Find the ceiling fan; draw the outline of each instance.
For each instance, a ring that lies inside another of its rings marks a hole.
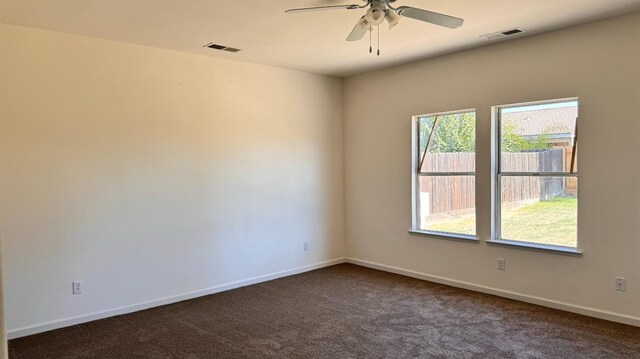
[[[401,17],[406,17],[441,26],[453,29],[459,27],[463,24],[464,20],[460,18],[408,6],[401,6],[396,8],[392,5],[397,0],[362,0],[366,3],[362,5],[353,4],[322,6],[290,9],[285,11],[287,13],[296,13],[312,11],[345,9],[346,10],[354,10],[368,8],[366,14],[360,18],[346,40],[349,41],[356,41],[362,39],[367,32],[372,30],[373,25],[379,25],[386,20],[389,25],[389,29],[393,28],[399,22]]]

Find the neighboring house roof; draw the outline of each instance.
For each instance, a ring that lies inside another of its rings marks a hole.
[[[502,113],[502,121],[506,123],[509,122],[514,124],[516,128],[515,133],[521,136],[533,136],[545,134],[548,135],[562,135],[560,134],[571,135],[575,130],[575,126],[577,115],[577,107],[568,107],[545,109],[541,109],[529,111],[512,112]]]

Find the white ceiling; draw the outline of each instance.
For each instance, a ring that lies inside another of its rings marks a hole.
[[[284,14],[285,8],[342,4],[361,4],[362,0],[74,0],[0,0],[0,22],[174,50],[227,58],[329,75],[345,76],[490,43],[482,35],[517,27],[527,30],[523,36],[624,13],[640,10],[640,0],[398,0],[394,6],[408,5],[464,18],[466,23],[461,27],[453,30],[405,18],[391,31],[385,26],[380,27],[382,56],[368,54],[368,35],[361,42],[349,43],[344,40],[365,10],[340,10],[294,14]],[[211,42],[242,49],[239,53],[228,53],[202,47]]]

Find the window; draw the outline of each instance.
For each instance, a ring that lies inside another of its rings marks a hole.
[[[475,238],[476,230],[475,197],[475,110],[465,110],[427,115],[413,116],[413,217],[412,230],[465,238]]]
[[[578,99],[564,99],[559,100],[495,107],[494,120],[494,157],[493,240],[552,249],[577,248],[577,197],[578,183],[577,160],[578,122]]]

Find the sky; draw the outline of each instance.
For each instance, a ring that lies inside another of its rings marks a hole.
[[[550,109],[554,108],[573,107],[578,106],[578,101],[569,101],[567,102],[561,102],[551,103],[536,105],[530,105],[515,107],[506,108],[502,109],[502,113],[508,113],[525,111],[538,110]]]

